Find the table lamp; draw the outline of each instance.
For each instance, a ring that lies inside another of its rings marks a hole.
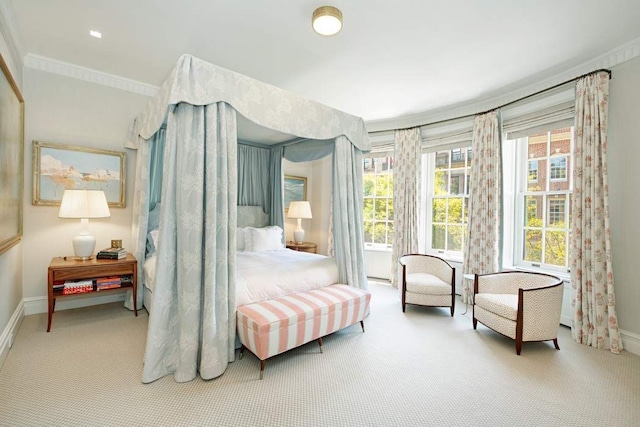
[[[301,219],[312,219],[312,214],[309,201],[291,201],[288,210],[287,218],[297,218],[297,227],[294,232],[294,239],[295,243],[300,244],[304,241],[304,231],[301,226]]]
[[[107,201],[104,192],[100,190],[65,190],[62,200],[58,216],[61,218],[68,218],[81,219],[81,230],[72,240],[75,256],[77,260],[88,260],[92,259],[92,255],[95,248],[96,238],[88,231],[88,224],[89,218],[103,218],[110,217],[110,213]]]

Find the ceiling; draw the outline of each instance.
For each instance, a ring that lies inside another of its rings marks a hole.
[[[572,68],[640,37],[640,0],[547,0],[525,1],[500,0],[332,0],[326,3],[340,8],[344,17],[344,28],[337,36],[323,37],[312,32],[310,20],[314,8],[325,4],[324,0],[90,0],[3,0],[13,15],[21,53],[42,56],[159,86],[183,53],[188,53],[215,64],[280,87],[371,121],[403,117],[458,104],[496,97]],[[89,30],[102,31],[103,39],[89,37]]]

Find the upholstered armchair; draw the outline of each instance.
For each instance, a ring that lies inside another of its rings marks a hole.
[[[407,304],[441,307],[450,307],[451,316],[454,316],[455,302],[455,270],[449,263],[439,257],[421,254],[407,254],[399,258],[401,269],[400,279],[402,307],[403,313]]]
[[[563,293],[562,280],[555,276],[538,273],[512,271],[480,275],[475,275],[474,284],[473,313],[473,328],[476,329],[479,322],[499,333],[515,340],[516,346],[516,353],[520,355],[523,342],[553,340],[555,348],[559,350],[557,336],[561,313]]]

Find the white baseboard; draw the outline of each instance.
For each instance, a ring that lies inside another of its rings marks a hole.
[[[13,343],[13,340],[16,335],[24,317],[24,304],[21,300],[4,330],[0,336],[0,369],[1,369],[9,351]]]
[[[78,295],[71,298],[57,299],[55,307],[55,311],[71,309],[119,301],[123,301],[128,293],[122,292],[118,293],[111,293],[107,295],[100,296]],[[24,298],[24,315],[30,315],[34,314],[47,313],[48,311],[47,296],[40,297]]]
[[[624,330],[619,330],[620,334],[622,338],[624,350],[628,351],[633,354],[640,355],[640,335],[635,334]]]

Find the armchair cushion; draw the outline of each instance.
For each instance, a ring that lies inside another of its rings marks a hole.
[[[451,285],[445,282],[439,278],[431,274],[425,273],[413,273],[406,275],[406,288],[407,292],[430,295],[451,295]]]
[[[476,297],[475,304],[479,307],[486,309],[490,312],[513,321],[516,321],[518,308],[518,295],[510,294],[477,294]]]

